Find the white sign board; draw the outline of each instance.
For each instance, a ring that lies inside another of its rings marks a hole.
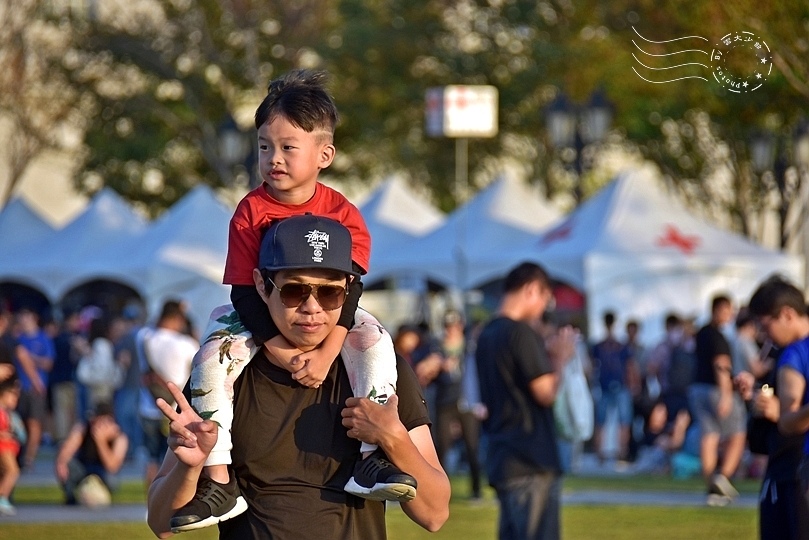
[[[498,131],[498,92],[496,87],[485,85],[449,85],[451,86],[429,88],[426,92],[425,129],[428,136],[458,138],[483,138],[494,137]]]

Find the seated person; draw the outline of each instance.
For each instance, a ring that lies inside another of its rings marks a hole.
[[[95,413],[87,423],[80,422],[74,425],[58,452],[55,463],[55,474],[65,494],[67,505],[77,504],[77,488],[84,479],[91,475],[97,475],[110,489],[110,475],[116,474],[123,465],[128,447],[128,439],[115,420],[111,404],[102,401],[96,407]]]

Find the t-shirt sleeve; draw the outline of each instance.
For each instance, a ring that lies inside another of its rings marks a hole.
[[[398,353],[396,356],[397,368],[397,394],[399,398],[399,415],[402,423],[408,431],[422,425],[430,425],[429,415],[426,402],[423,393],[412,368]]]
[[[244,198],[237,207],[230,221],[228,239],[228,247],[223,280],[223,284],[236,285],[253,285],[252,270],[257,267],[261,236],[261,232],[257,224],[252,224],[248,216],[249,210],[249,205]]]
[[[809,379],[809,355],[805,354],[806,349],[802,349],[794,344],[784,349],[778,361],[778,368],[787,367],[792,368],[802,375],[805,379]]]
[[[352,204],[347,202],[347,206],[346,217],[343,221],[343,225],[349,230],[352,238],[352,259],[361,268],[361,274],[367,273],[369,269],[371,246],[371,238],[365,222],[358,208]]]
[[[519,324],[514,327],[511,339],[511,345],[516,367],[525,384],[545,374],[553,373],[553,369],[541,339],[530,327],[525,324]]]

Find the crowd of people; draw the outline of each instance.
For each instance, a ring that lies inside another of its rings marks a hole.
[[[500,508],[498,535],[500,539],[560,538],[561,475],[574,469],[582,451],[588,448],[602,465],[704,477],[707,505],[724,506],[739,495],[732,482],[744,462],[764,468],[760,508],[761,538],[805,538],[809,523],[806,501],[809,409],[804,403],[809,372],[809,318],[802,292],[779,278],[762,283],[747,308],[737,310],[728,296],[717,295],[710,304],[711,318],[701,327],[673,312],[665,317],[665,335],[659,343],[640,343],[640,324],[629,317],[621,336],[616,328],[619,313],[604,313],[604,339],[586,345],[586,329],[577,329],[555,317],[552,280],[539,263],[525,262],[508,271],[495,313],[470,322],[459,309],[446,310],[437,329],[424,322],[399,327],[393,336],[358,304],[370,257],[370,238],[359,211],[337,192],[318,182],[318,173],[333,162],[337,110],[324,88],[324,73],[299,70],[273,80],[255,114],[262,185],[244,196],[231,221],[224,282],[231,286],[231,305],[215,309],[203,334],[195,334],[181,302],[168,301],[149,325],[136,305],[112,314],[92,305],[55,314],[0,304],[0,515],[15,513],[11,498],[18,477],[35,467],[42,444],[55,446],[54,472],[68,504],[106,504],[119,468],[143,449],[149,527],[159,537],[218,524],[221,538],[386,538],[385,501],[397,501],[411,520],[430,532],[440,529],[449,517],[450,484],[446,471],[468,473],[470,499],[480,500],[484,478],[496,493]],[[584,381],[578,398],[565,389],[577,375]],[[607,442],[609,417],[617,426],[614,446]],[[749,450],[767,458],[744,460]]]
[[[110,313],[93,305],[54,313],[40,313],[27,305],[16,309],[7,303],[0,303],[0,514],[12,514],[16,511],[9,498],[19,476],[44,465],[37,458],[44,444],[55,454],[53,468],[55,477],[63,488],[66,504],[81,504],[84,486],[95,486],[96,492],[115,488],[112,478],[126,462],[136,460],[141,447],[149,454],[145,477],[147,484],[151,481],[166,450],[166,431],[160,428],[162,414],[156,409],[147,385],[149,362],[154,362],[161,377],[153,377],[165,386],[164,377],[181,385],[187,379],[192,358],[199,346],[182,303],[168,300],[155,325],[146,325],[142,307],[135,304],[125,306],[119,313]],[[158,424],[154,430],[150,421]]]

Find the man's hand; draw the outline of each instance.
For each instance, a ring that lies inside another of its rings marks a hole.
[[[754,395],[752,411],[754,416],[763,417],[773,422],[777,422],[780,416],[780,403],[778,397],[771,393],[766,393],[758,390]]]
[[[576,352],[576,331],[570,326],[565,326],[560,328],[551,336],[545,342],[546,350],[555,370],[559,371],[572,359]]]
[[[383,405],[377,404],[366,398],[347,398],[346,406],[342,411],[342,425],[348,429],[349,437],[371,444],[376,444],[384,448],[385,441],[392,435],[396,435],[396,430],[403,430],[398,436],[407,436],[406,430],[399,419],[398,410],[398,396],[394,394],[388,398],[387,403]]]
[[[302,353],[292,360],[292,367],[301,366],[298,370],[294,371],[292,376],[298,383],[311,388],[318,388],[325,379],[328,374],[335,359],[335,355],[330,353],[321,347]]]
[[[99,417],[93,424],[90,431],[93,439],[100,444],[106,444],[117,436],[120,432],[120,428],[111,418],[105,417]]]
[[[167,386],[179,407],[179,412],[175,411],[164,399],[158,397],[156,404],[170,422],[169,427],[168,445],[175,455],[178,461],[190,467],[197,467],[203,465],[211,451],[218,437],[218,428],[215,422],[208,420],[203,420],[190,405],[179,388],[171,382],[167,382]]]
[[[739,393],[746,402],[753,398],[753,390],[755,382],[755,378],[750,372],[743,371],[734,377],[733,382],[734,387],[738,389]]]

